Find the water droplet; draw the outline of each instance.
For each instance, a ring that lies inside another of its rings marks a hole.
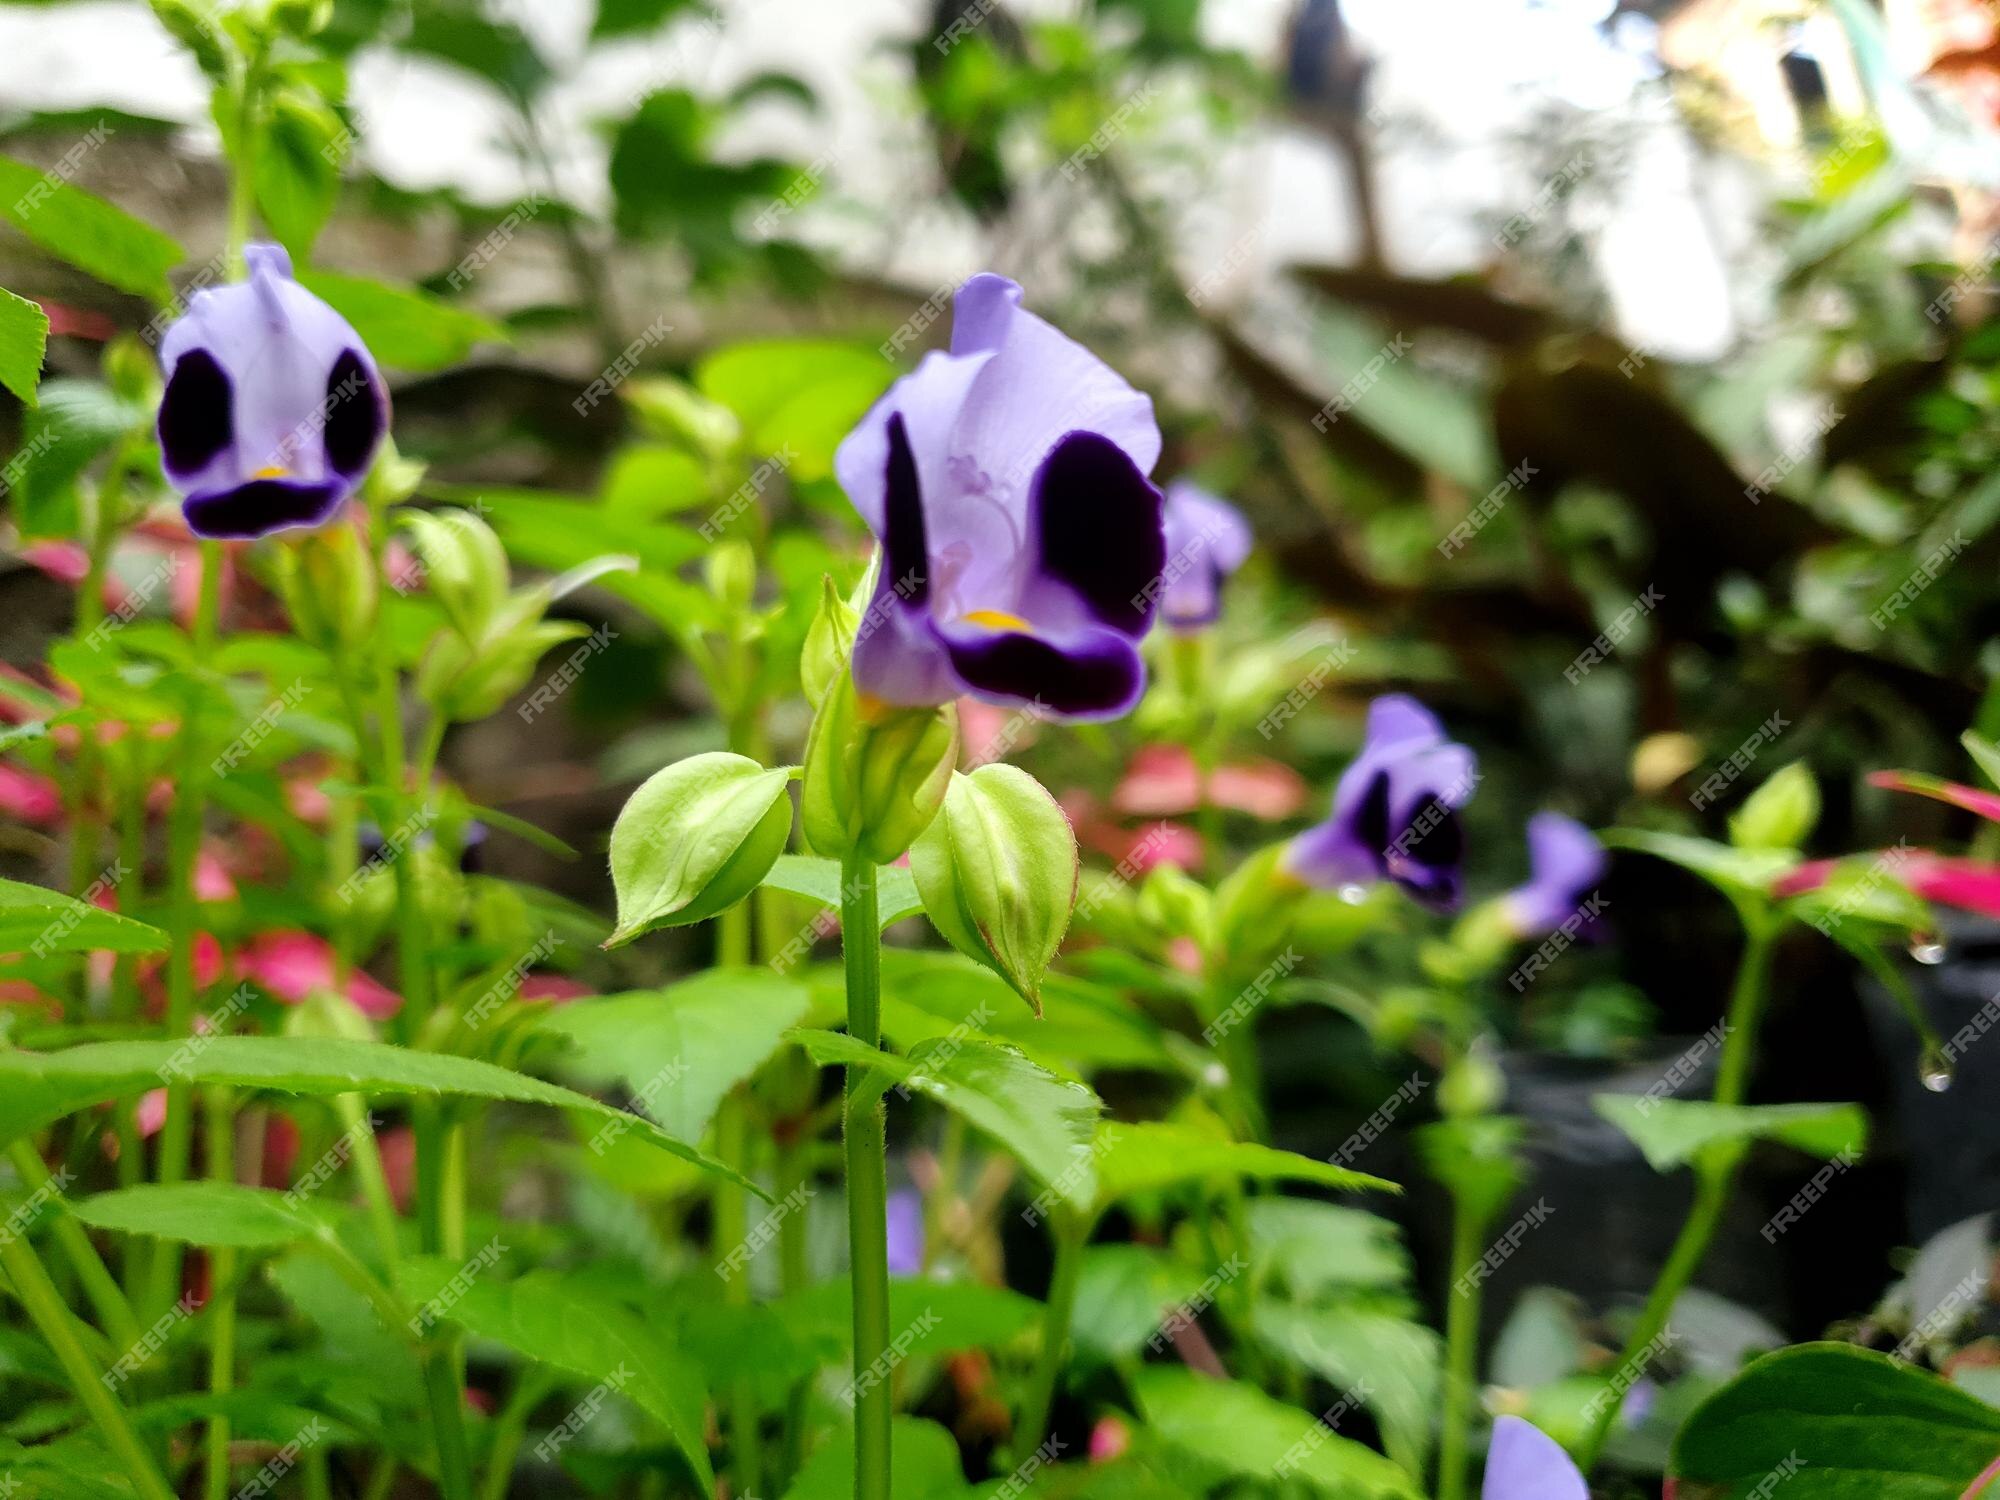
[[[1361,905],[1367,898],[1367,888],[1361,884],[1349,883],[1341,886],[1338,891],[1339,898],[1348,905]]]
[[[1954,1081],[1955,1072],[1952,1060],[1938,1047],[1933,1045],[1926,1048],[1919,1064],[1919,1075],[1924,1087],[1934,1093],[1942,1093],[1948,1090]]]
[[[1916,962],[1927,965],[1937,965],[1943,961],[1947,952],[1946,945],[1933,934],[1916,934],[1911,937],[1908,952]]]

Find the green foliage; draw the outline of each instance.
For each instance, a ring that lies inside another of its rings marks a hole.
[[[61,172],[43,171],[11,158],[0,157],[0,201],[7,203],[6,223],[46,251],[112,287],[164,303],[171,299],[165,274],[185,259],[185,253],[175,241],[112,204],[75,186]]]
[[[45,351],[49,325],[47,317],[36,304],[0,288],[0,385],[30,406],[35,405]]]

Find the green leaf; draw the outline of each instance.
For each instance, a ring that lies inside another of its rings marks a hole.
[[[45,171],[7,157],[0,157],[0,204],[6,204],[6,220],[43,249],[110,286],[164,304],[172,300],[166,272],[186,258],[180,244],[112,204],[74,186],[57,171]]]
[[[406,50],[444,61],[492,84],[511,100],[525,105],[550,78],[548,66],[525,31],[508,21],[489,21],[471,9],[425,6],[417,9],[401,44]]]
[[[811,900],[837,912],[841,904],[841,869],[838,861],[812,856],[781,854],[761,884]],[[912,872],[901,866],[882,866],[878,868],[878,904],[880,924],[883,928],[924,910]]]
[[[1770,1476],[1783,1473],[1776,1490],[1792,1500],[1955,1500],[2000,1452],[2000,1412],[1937,1377],[1872,1352],[1841,1344],[1819,1342],[1765,1354],[1699,1406],[1682,1427],[1673,1445],[1672,1464],[1679,1493],[1693,1500],[1744,1500],[1771,1493]]]
[[[160,930],[50,889],[0,878],[0,954],[31,954],[38,957],[53,953],[100,951],[123,953],[148,953],[166,950],[171,939]]]
[[[969,1282],[951,1282],[896,1275],[889,1282],[890,1327],[900,1335],[904,1357],[940,1355],[964,1349],[989,1349],[1009,1344],[1041,1320],[1042,1304],[1011,1290]],[[836,1366],[851,1374],[853,1316],[851,1283],[844,1276],[784,1297],[772,1305],[784,1325],[818,1363]]]
[[[77,535],[76,481],[89,465],[123,439],[151,425],[151,412],[120,397],[108,387],[93,380],[60,378],[48,380],[39,391],[39,403],[23,425],[21,450],[11,467],[12,497],[23,535],[67,540]]]
[[[806,1013],[810,998],[803,987],[764,970],[716,969],[663,989],[581,1000],[547,1011],[540,1029],[568,1040],[577,1050],[576,1066],[589,1077],[620,1080],[664,1129],[683,1140],[700,1140],[724,1094],[767,1060]]]
[[[1518,1190],[1526,1171],[1518,1149],[1522,1128],[1521,1120],[1500,1115],[1470,1115],[1445,1118],[1419,1130],[1415,1140],[1429,1175],[1448,1188],[1470,1222],[1483,1228],[1496,1217]]]
[[[751,451],[757,455],[780,455],[797,481],[813,481],[829,476],[836,446],[882,394],[896,373],[895,367],[872,348],[830,341],[788,339],[737,343],[705,359],[695,374],[700,392],[734,411],[743,425]]]
[[[1966,730],[1961,737],[1961,743],[1991,785],[2000,788],[2000,747],[1973,730]]]
[[[82,1109],[111,1100],[133,1097],[174,1079],[191,1084],[216,1083],[310,1096],[356,1093],[464,1097],[548,1105],[608,1121],[620,1121],[674,1154],[767,1194],[721,1164],[642,1119],[565,1088],[475,1059],[360,1041],[318,1038],[207,1036],[196,1038],[90,1043],[51,1053],[0,1052],[0,1140],[12,1139]]]
[[[1014,1048],[948,1037],[918,1045],[906,1058],[882,1052],[841,1033],[805,1030],[793,1033],[820,1066],[857,1064],[875,1068],[888,1085],[926,1094],[996,1140],[1054,1195],[1083,1210],[1092,1202],[1091,1136],[1101,1105],[1095,1094],[1082,1085],[1061,1080]]]
[[[451,1286],[462,1268],[439,1260],[406,1262],[398,1281],[409,1300],[479,1337],[499,1343],[526,1357],[616,1389],[664,1425],[697,1474],[702,1494],[713,1490],[714,1479],[704,1438],[705,1391],[694,1363],[658,1329],[602,1288],[574,1275],[535,1270],[511,1282],[496,1281],[489,1272]]]
[[[1412,1474],[1422,1475],[1430,1446],[1440,1387],[1442,1343],[1436,1332],[1406,1318],[1362,1306],[1316,1307],[1263,1299],[1255,1306],[1254,1325],[1258,1336],[1278,1354],[1322,1376],[1337,1389],[1356,1393],[1379,1418],[1390,1453]]]
[[[339,164],[344,127],[338,117],[322,103],[297,91],[279,93],[263,126],[253,161],[253,189],[258,206],[271,230],[300,265],[309,261],[313,243],[333,212],[339,189]]]
[[[31,407],[35,404],[41,369],[45,355],[49,321],[39,305],[0,288],[0,385]]]
[[[1857,1104],[1726,1105],[1703,1101],[1605,1094],[1592,1099],[1597,1113],[1618,1128],[1639,1147],[1656,1171],[1667,1171],[1692,1162],[1714,1147],[1738,1147],[1754,1139],[1772,1139],[1824,1159],[1857,1157],[1865,1146],[1869,1124],[1864,1110]]]
[[[100,1229],[146,1235],[195,1245],[263,1249],[279,1247],[320,1233],[320,1226],[311,1216],[287,1204],[282,1193],[223,1183],[199,1182],[163,1185],[142,1185],[101,1193],[70,1205],[69,1210],[80,1221]]]
[[[1654,855],[1682,867],[1710,882],[1732,898],[1744,895],[1764,896],[1775,881],[1797,865],[1798,857],[1795,851],[1776,849],[1741,849],[1704,839],[1640,829],[1610,829],[1602,833],[1602,841],[1611,847],[1630,849]]]
[[[892,1419],[889,1492],[906,1500],[950,1500],[966,1491],[958,1446],[951,1433],[932,1421],[898,1415]],[[854,1485],[854,1437],[850,1426],[831,1433],[800,1467],[782,1500],[850,1500]]]
[[[1133,1195],[1199,1183],[1230,1183],[1243,1180],[1309,1182],[1341,1190],[1373,1189],[1397,1191],[1395,1184],[1314,1158],[1254,1143],[1234,1141],[1182,1124],[1105,1122],[1099,1129],[1096,1144],[1099,1209]]]
[[[1148,1365],[1135,1372],[1133,1390],[1148,1426],[1166,1441],[1235,1476],[1270,1482],[1293,1476],[1341,1500],[1375,1500],[1376,1496],[1419,1500],[1421,1492],[1400,1466],[1356,1441],[1335,1434],[1310,1413],[1285,1404],[1244,1383],[1211,1379],[1179,1366]]]
[[[507,330],[483,316],[411,288],[362,277],[310,270],[299,273],[298,280],[348,319],[381,365],[413,371],[436,370],[461,362],[477,343],[508,341]]]
[[[1310,1302],[1341,1291],[1362,1288],[1388,1291],[1408,1286],[1413,1270],[1394,1223],[1364,1210],[1302,1198],[1261,1196],[1250,1199],[1247,1209],[1253,1255],[1260,1267],[1267,1267],[1299,1301]]]
[[[1084,1252],[1078,1279],[1073,1330],[1079,1345],[1110,1361],[1136,1358],[1144,1346],[1159,1334],[1163,1321],[1175,1309],[1195,1301],[1209,1271],[1182,1261],[1158,1247],[1135,1244],[1111,1243],[1089,1246]]]
[[[658,772],[641,785],[618,814],[610,839],[610,867],[617,895],[617,927],[605,946],[618,946],[654,928],[702,921],[736,904],[760,884],[789,839],[793,813],[788,788],[792,773],[787,767],[768,770],[744,756],[718,751],[692,756]]]
[[[910,848],[910,868],[934,926],[957,950],[998,972],[1039,1015],[1041,979],[1060,946],[1075,901],[1080,855],[1067,818],[1052,796],[1027,771],[994,762],[967,774],[954,773],[941,810]]]

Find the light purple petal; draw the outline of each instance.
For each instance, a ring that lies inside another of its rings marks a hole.
[[[1578,1468],[1560,1445],[1529,1423],[1515,1416],[1500,1416],[1496,1421],[1487,1461],[1482,1500],[1590,1500],[1588,1489]]]
[[[1509,921],[1522,937],[1539,937],[1555,930],[1575,913],[1603,877],[1609,861],[1600,843],[1584,825],[1559,813],[1545,811],[1533,815],[1526,826],[1532,879],[1504,897]]]
[[[170,481],[185,495],[208,501],[207,513],[244,512],[229,524],[252,527],[217,534],[248,535],[314,523],[332,513],[367,469],[387,424],[387,391],[374,361],[354,329],[335,310],[292,278],[289,259],[280,246],[247,246],[248,280],[199,291],[162,339],[160,355],[169,383],[161,408],[162,464]],[[325,506],[281,508],[260,526],[248,507],[259,496],[324,490],[332,496]],[[257,481],[275,481],[276,490],[238,492]]]
[[[923,1269],[925,1242],[922,1196],[914,1189],[904,1188],[891,1193],[886,1202],[888,1270],[896,1275],[916,1275]]]
[[[1222,582],[1248,558],[1253,538],[1246,521],[1235,507],[1182,478],[1165,487],[1164,521],[1167,556],[1162,575],[1167,581],[1161,600],[1161,615],[1168,624],[1185,630],[1211,624],[1220,614]]]

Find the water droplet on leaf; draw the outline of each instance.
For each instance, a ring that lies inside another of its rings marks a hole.
[[[1341,886],[1338,891],[1339,898],[1348,905],[1359,905],[1367,899],[1367,888],[1359,884],[1349,883]]]
[[[1954,1064],[1941,1048],[1934,1045],[1926,1048],[1919,1065],[1919,1075],[1924,1087],[1934,1093],[1943,1093],[1951,1087],[1955,1076]]]
[[[1933,934],[1916,934],[1911,937],[1908,952],[1916,962],[1927,965],[1936,965],[1942,962],[1946,956],[1946,945]]]

